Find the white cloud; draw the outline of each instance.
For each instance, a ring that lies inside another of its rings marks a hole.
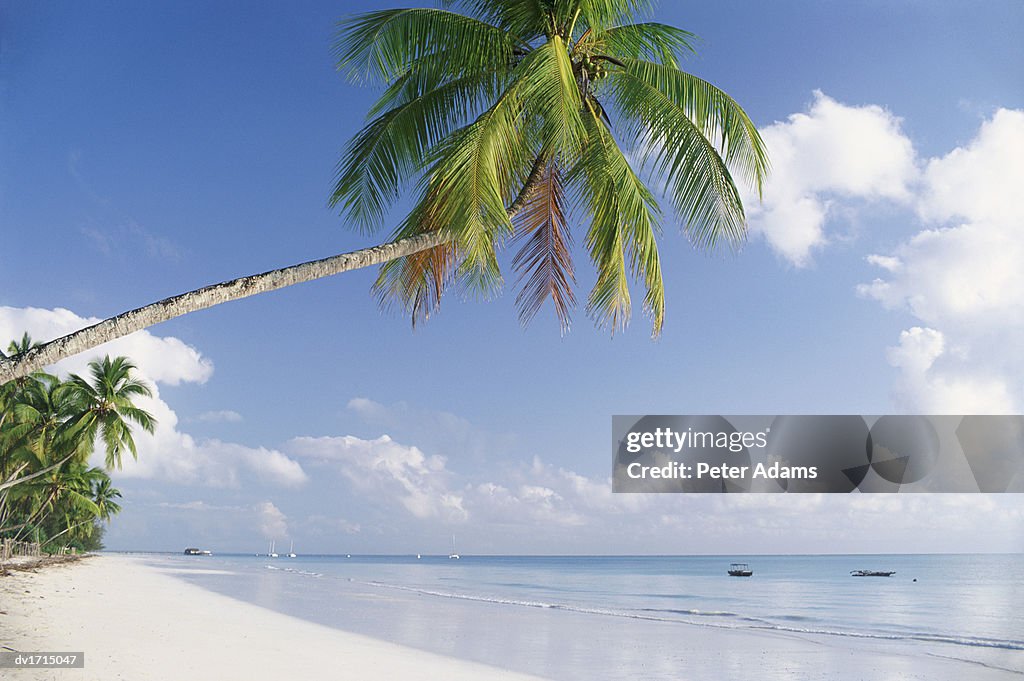
[[[752,231],[763,235],[773,249],[794,266],[808,265],[814,252],[829,241],[825,226],[840,204],[849,200],[889,200],[907,203],[911,198],[911,186],[918,174],[912,143],[902,132],[900,119],[878,106],[847,106],[816,90],[812,105],[806,113],[792,114],[786,121],[775,123],[761,130],[772,164],[771,174],[765,186],[763,203],[758,203],[756,196],[747,195],[743,202],[748,209]]]
[[[237,423],[243,421],[242,415],[235,411],[231,410],[215,410],[204,412],[197,417],[199,421],[210,423]]]
[[[887,354],[890,364],[899,369],[901,374],[895,389],[898,404],[914,412],[930,414],[993,414],[1014,413],[1014,399],[1004,379],[998,376],[985,376],[958,363],[951,366],[937,365],[937,361],[947,354],[943,333],[931,328],[914,327],[901,333],[899,346],[889,348]]]
[[[890,350],[890,361],[902,370],[900,404],[914,410],[937,409],[959,413],[1012,413],[1018,410],[1022,399],[1017,391],[1024,382],[1024,364],[1010,349],[1024,344],[1024,207],[1016,193],[1024,183],[1024,112],[1001,109],[982,125],[976,137],[967,144],[927,163],[915,209],[926,227],[888,254],[869,255],[868,262],[885,270],[885,275],[857,288],[861,295],[875,299],[890,309],[906,309],[930,328],[914,327],[902,335],[899,347]]]
[[[363,418],[375,420],[387,417],[389,416],[389,410],[382,404],[371,399],[362,397],[356,397],[349,400],[346,407],[358,414]]]
[[[239,487],[245,472],[267,484],[288,487],[299,487],[309,479],[300,464],[276,450],[263,447],[254,447],[212,439],[199,440],[178,429],[178,417],[171,407],[159,397],[159,389],[155,387],[153,399],[139,398],[138,404],[152,413],[158,419],[155,433],[136,432],[135,437],[139,451],[139,460],[125,459],[123,470],[118,474],[125,477],[158,479],[185,484],[197,484],[218,487]],[[103,453],[98,451],[96,457],[101,458]]]
[[[63,360],[50,369],[60,374],[75,373],[86,375],[88,360],[108,354],[128,356],[138,368],[138,376],[152,385],[153,397],[137,399],[137,404],[151,413],[157,420],[156,432],[149,434],[136,427],[134,436],[140,455],[136,462],[129,456],[123,458],[124,469],[115,474],[122,477],[155,478],[174,482],[217,486],[238,486],[243,471],[254,475],[266,483],[293,487],[303,484],[307,478],[300,465],[278,451],[261,447],[253,448],[214,439],[198,441],[178,428],[178,415],[160,396],[160,386],[187,383],[206,383],[213,371],[213,364],[196,349],[173,337],[158,337],[147,331],[140,331],[98,347],[91,352]],[[95,318],[83,318],[66,309],[17,308],[0,306],[0,338],[19,338],[27,330],[35,340],[50,340],[96,322]],[[103,461],[103,453],[98,446],[95,457],[97,464]]]
[[[279,539],[288,535],[288,529],[287,520],[285,514],[270,501],[265,501],[255,505],[254,509],[258,526],[265,539]]]
[[[394,442],[387,434],[373,440],[365,440],[352,436],[330,437],[297,437],[290,441],[288,448],[293,454],[316,465],[330,464],[336,466],[343,475],[365,494],[382,499],[398,499],[404,508],[415,517],[423,519],[437,517],[450,520],[464,520],[468,515],[463,507],[461,495],[449,489],[450,473],[446,470],[445,457],[425,455],[420,449]]]
[[[1024,222],[1024,204],[1019,200],[1020,180],[1024,170],[1024,110],[998,109],[991,118],[983,123],[977,136],[967,146],[958,148],[943,157],[929,161],[924,172],[925,187],[919,206],[920,213],[928,220],[939,222],[958,218],[1006,225],[1015,223],[1019,228]]]

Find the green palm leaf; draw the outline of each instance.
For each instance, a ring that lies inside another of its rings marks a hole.
[[[340,164],[331,202],[363,229],[374,228],[408,186],[418,185],[417,201],[394,234],[397,239],[436,232],[450,239],[446,244],[384,264],[374,287],[383,305],[398,303],[416,322],[430,316],[453,283],[472,293],[493,294],[502,284],[499,255],[516,227],[520,246],[512,261],[521,288],[515,301],[525,322],[550,298],[563,331],[575,300],[571,229],[582,218],[586,244],[598,278],[588,298],[587,311],[600,325],[623,327],[631,314],[630,281],[633,277],[644,286],[644,306],[657,335],[664,324],[665,299],[658,244],[660,208],[643,177],[663,183],[666,197],[695,246],[711,249],[724,240],[735,246],[745,238],[745,213],[732,171],[760,189],[768,170],[767,154],[754,125],[731,96],[679,68],[681,56],[694,51],[695,35],[657,22],[635,21],[651,4],[643,0],[466,0],[442,9],[391,10],[360,15],[343,22],[337,44],[339,68],[358,79],[382,82],[386,86],[366,126],[350,143]],[[579,209],[567,210],[569,196],[579,198]],[[617,140],[630,141],[626,151]]]

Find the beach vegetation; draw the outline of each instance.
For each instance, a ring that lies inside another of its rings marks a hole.
[[[70,546],[85,551],[100,548],[105,522],[120,511],[121,492],[113,486],[108,470],[121,467],[123,452],[138,455],[132,432],[135,426],[152,433],[156,423],[151,414],[134,404],[139,397],[152,395],[149,387],[134,376],[135,366],[125,357],[106,357],[88,362],[89,379],[73,374],[63,379],[40,370],[0,386],[0,539],[40,542],[44,551]],[[104,466],[90,464],[97,446],[103,448]],[[12,343],[10,349],[32,347],[27,333],[18,343]]]

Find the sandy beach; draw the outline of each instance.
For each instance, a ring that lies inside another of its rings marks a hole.
[[[85,669],[53,670],[4,670],[4,678],[157,681],[245,679],[255,681],[286,678],[371,680],[422,679],[526,681],[537,678],[393,644],[300,620],[201,589],[145,565],[133,557],[104,555],[65,565],[52,566],[38,572],[18,572],[0,580],[0,646],[19,651],[84,651]]]

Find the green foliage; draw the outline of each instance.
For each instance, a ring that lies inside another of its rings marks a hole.
[[[73,374],[66,381],[42,371],[0,386],[0,537],[42,542],[44,551],[70,545],[84,551],[102,547],[103,524],[120,511],[121,492],[114,488],[106,470],[88,465],[97,442],[103,444],[107,469],[120,466],[124,450],[137,454],[132,432],[133,423],[152,433],[156,420],[147,412],[134,405],[135,398],[152,394],[148,386],[133,377],[134,365],[122,356],[89,362],[90,381]],[[12,354],[33,346],[27,334],[19,343],[11,343]]]
[[[644,0],[465,0],[441,9],[393,9],[357,15],[340,22],[335,47],[338,68],[355,81],[384,87],[365,128],[353,137],[340,162],[330,203],[362,230],[375,231],[405,190],[419,192],[413,208],[392,236],[400,238],[437,230],[451,238],[446,245],[384,264],[375,288],[384,304],[399,303],[415,322],[430,315],[452,283],[471,293],[491,294],[503,284],[497,252],[512,239],[526,243],[512,262],[523,288],[516,301],[525,324],[550,297],[564,330],[568,328],[575,281],[570,245],[573,225],[586,227],[585,244],[598,275],[586,305],[593,320],[614,330],[630,317],[630,275],[645,288],[644,305],[657,335],[663,326],[665,303],[657,240],[663,215],[648,182],[664,188],[665,203],[696,247],[712,250],[723,242],[735,248],[745,238],[745,216],[732,171],[759,189],[769,171],[766,152],[757,130],[740,106],[722,90],[680,69],[683,58],[694,51],[695,36],[684,30],[635,18],[651,8]]]

